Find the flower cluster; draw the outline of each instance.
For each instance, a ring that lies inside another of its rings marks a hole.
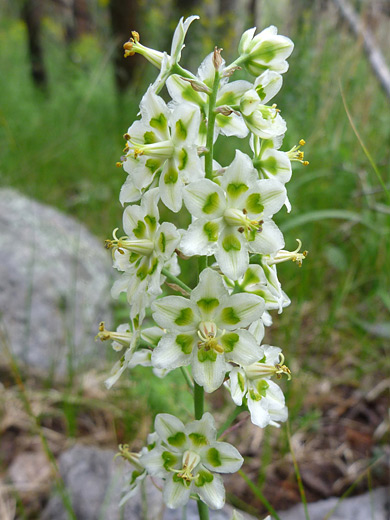
[[[275,27],[270,27],[255,35],[255,28],[244,32],[239,45],[239,57],[227,66],[218,47],[206,57],[195,75],[179,64],[187,30],[197,16],[181,19],[174,34],[170,55],[143,46],[136,31],[124,46],[126,57],[138,52],[160,70],[158,76],[142,98],[139,119],[130,126],[124,136],[126,142],[123,155],[118,163],[128,175],[119,194],[124,207],[123,222],[124,235],[119,238],[117,228],[105,246],[112,251],[114,267],[122,274],[111,291],[114,297],[125,291],[130,308],[130,324],[121,325],[116,332],[107,331],[102,323],[98,336],[103,340],[112,339],[114,351],[124,351],[106,383],[110,388],[126,369],[136,365],[151,366],[159,377],[181,366],[189,380],[188,366],[195,384],[211,394],[224,384],[237,406],[247,406],[253,423],[261,427],[285,421],[288,415],[283,392],[273,379],[291,375],[279,348],[263,344],[264,328],[272,323],[271,311],[277,309],[279,313],[291,302],[282,289],[277,274],[277,264],[290,259],[301,265],[307,252],[290,251],[284,249],[284,237],[272,217],[284,207],[291,209],[286,190],[294,160],[303,163],[302,141],[287,152],[281,151],[286,124],[276,104],[269,104],[281,88],[293,45],[289,38],[278,35]],[[164,500],[171,509],[184,505],[190,497],[196,497],[212,508],[221,508],[224,502],[224,488],[220,474],[238,471],[243,459],[232,445],[217,441],[214,421],[209,413],[195,415],[197,420],[184,425],[179,419],[167,414],[158,414],[148,446],[139,454],[120,453],[136,467],[123,499],[130,497],[138,485],[147,475],[162,479]],[[249,138],[252,155],[237,150],[231,164],[218,165],[213,156],[214,143],[219,135]],[[199,257],[201,267],[197,287],[189,288],[180,277],[179,258]],[[184,210],[192,217],[186,230],[159,220],[162,206],[175,213]],[[231,80],[239,68],[247,71],[249,80]],[[162,285],[167,282],[179,295],[163,296]],[[164,85],[171,99],[168,105],[159,94]],[[147,314],[147,308],[152,310],[153,327]]]

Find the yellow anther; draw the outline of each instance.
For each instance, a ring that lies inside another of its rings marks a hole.
[[[131,134],[125,133],[123,136],[124,139],[128,141],[129,139],[130,141],[131,136],[129,135]]]
[[[309,161],[304,161],[301,163],[305,166],[309,165]]]
[[[132,31],[131,33],[133,38],[135,42],[139,42],[140,41],[140,37],[138,32],[136,31]]]
[[[299,141],[299,145],[301,146],[304,146],[306,143],[304,139],[302,139]]]
[[[123,163],[119,161],[116,162],[116,167],[118,167],[118,168],[122,167]]]

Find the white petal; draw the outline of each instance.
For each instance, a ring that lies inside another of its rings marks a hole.
[[[221,187],[215,183],[208,179],[203,179],[199,181],[191,183],[185,188],[183,195],[185,204],[189,212],[194,216],[198,218],[202,217],[211,220],[222,216],[226,206],[225,195]]]
[[[270,179],[275,178],[280,182],[284,184],[290,180],[292,173],[291,163],[286,153],[273,149],[268,149],[263,152],[259,164],[259,168],[262,174]]]
[[[195,338],[192,338],[192,343],[190,343],[190,335],[186,335],[185,350],[184,352],[180,344],[184,344],[184,338],[179,336],[179,344],[176,340],[178,335],[174,334],[167,334],[162,337],[157,347],[153,350],[152,357],[152,363],[154,367],[161,369],[173,369],[179,367],[188,365],[191,361],[192,348],[195,343]]]
[[[209,447],[202,449],[202,464],[208,469],[213,472],[222,473],[233,473],[237,471],[241,468],[243,462],[243,458],[235,447],[228,443],[215,441]]]
[[[279,211],[285,203],[286,197],[286,190],[283,184],[277,180],[273,179],[264,179],[256,182],[254,187],[247,192],[246,197],[245,208],[250,219],[251,218],[255,218],[259,216],[268,217],[273,215]]]
[[[222,135],[229,136],[235,136],[239,138],[245,138],[248,133],[248,129],[241,115],[233,113],[228,116],[225,116],[221,114],[217,114],[216,121],[217,126],[219,127]]]
[[[173,224],[169,222],[163,222],[159,227],[155,237],[155,249],[157,254],[159,258],[166,260],[170,258],[173,255],[174,251],[178,245],[181,237],[179,232]]]
[[[244,370],[240,368],[236,367],[231,370],[229,376],[230,380],[229,382],[229,386],[232,398],[234,402],[237,406],[241,406],[244,395],[245,396],[247,389],[246,378]]]
[[[215,441],[217,433],[214,418],[209,412],[205,412],[200,420],[193,421],[186,425],[185,429],[185,433],[190,436],[192,434],[196,433],[200,436],[204,437],[204,442],[208,442]],[[191,436],[190,439],[195,448],[199,449],[200,443],[196,442],[196,438],[191,439]]]
[[[199,19],[199,16],[194,15],[184,19],[182,16],[175,30],[172,41],[171,50],[171,56],[174,62],[174,63],[178,63],[181,57],[181,52],[183,47],[186,34],[191,23],[195,20]]]
[[[166,84],[169,94],[173,100],[182,101],[196,106],[201,108],[206,106],[207,102],[207,94],[201,93],[194,90],[189,82],[186,81],[178,75],[175,74],[170,76],[167,80]]]
[[[197,308],[190,300],[180,296],[168,296],[155,301],[152,305],[153,317],[158,325],[165,329],[182,331],[186,332],[195,330],[200,320]]]
[[[153,476],[162,477],[166,477],[167,471],[163,466],[164,462],[162,454],[165,449],[159,446],[157,446],[150,451],[146,450],[142,452],[140,459],[140,463],[144,466],[149,474]]]
[[[211,393],[222,385],[225,375],[229,367],[228,363],[225,360],[223,355],[219,354],[218,353],[215,361],[205,360],[207,361],[199,361],[198,353],[194,352],[192,367],[193,376],[198,385],[203,386],[206,392]]]
[[[180,245],[180,249],[186,256],[201,255],[209,256],[214,254],[218,247],[217,241],[222,224],[222,218],[213,221],[209,221],[205,219],[198,219],[194,221],[183,235]]]
[[[221,329],[232,330],[250,325],[254,321],[260,318],[264,312],[265,306],[264,300],[259,296],[253,294],[241,293],[230,295],[225,301],[224,301],[218,310],[218,316],[216,317],[216,321]]]
[[[193,144],[199,131],[200,121],[200,112],[198,107],[183,103],[175,108],[170,118],[170,123],[173,142],[177,145],[185,142],[188,144]]]
[[[163,499],[168,508],[172,509],[176,509],[185,505],[188,501],[190,497],[191,490],[191,486],[187,488],[182,482],[175,482],[173,479],[173,474],[170,474],[167,478],[165,482],[163,493]]]
[[[283,235],[275,223],[271,220],[265,220],[262,226],[262,231],[257,233],[255,236],[255,240],[249,243],[249,248],[251,252],[262,254],[270,254],[275,253],[284,247],[284,240]]]
[[[232,361],[239,364],[243,366],[248,365],[257,361],[262,358],[263,351],[261,347],[258,345],[256,340],[249,331],[245,330],[238,330],[234,332],[239,336],[239,340],[234,346],[233,350],[230,352],[226,352],[225,356],[227,360]]]
[[[182,208],[182,195],[183,183],[176,162],[172,159],[165,162],[160,178],[159,189],[160,187],[160,196],[162,201],[167,208],[176,213]]]
[[[227,227],[221,232],[218,242],[219,247],[214,253],[221,270],[226,276],[232,280],[236,280],[242,276],[247,268],[249,262],[247,241],[243,238],[241,234],[231,227]]]
[[[159,188],[154,188],[149,190],[142,196],[141,206],[147,216],[155,218],[157,222],[159,219],[158,204],[160,197]]]
[[[249,156],[238,150],[237,151],[234,160],[226,170],[221,179],[221,186],[227,193],[230,199],[237,200],[238,196],[245,194],[244,185],[249,187],[255,183],[258,178],[256,170],[254,169],[252,161]],[[242,189],[233,191],[228,187],[231,185],[243,185]]]
[[[119,199],[121,204],[130,203],[135,202],[141,199],[142,195],[142,191],[135,186],[133,179],[129,176],[121,187]]]
[[[181,420],[171,414],[161,413],[156,416],[154,425],[156,432],[162,441],[169,443],[169,438],[174,437],[177,433],[184,432],[184,425]]]
[[[224,506],[225,502],[225,490],[222,478],[219,474],[213,474],[213,478],[212,482],[206,482],[203,486],[199,487],[196,486],[195,488],[198,493],[200,498],[204,502],[212,509],[220,509]]]
[[[255,338],[258,344],[261,344],[262,340],[263,340],[265,331],[263,321],[260,319],[252,323],[249,327],[249,331]]]
[[[271,70],[267,70],[257,78],[254,84],[254,86],[259,96],[262,103],[267,104],[280,90],[282,86],[283,81],[282,76],[278,73]],[[257,87],[262,87],[260,91]]]
[[[190,297],[191,301],[199,307],[199,311],[203,319],[211,318],[224,298],[228,296],[228,292],[223,283],[222,276],[212,269],[211,268],[207,268],[200,273],[199,284],[193,290]]]
[[[262,428],[266,427],[270,421],[270,417],[268,412],[262,405],[263,399],[259,401],[252,400],[248,393],[248,408],[251,415],[251,419],[252,423]]]

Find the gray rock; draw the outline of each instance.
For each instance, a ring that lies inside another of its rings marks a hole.
[[[324,520],[325,516],[332,511],[331,515],[326,520],[389,520],[390,516],[390,489],[382,487],[371,492],[345,499],[341,501],[339,498],[331,498],[314,503],[308,504],[308,509],[310,520]],[[288,510],[279,513],[281,520],[303,520],[305,516],[303,505],[300,504]]]
[[[101,243],[88,232],[83,225],[53,208],[38,203],[10,189],[0,189],[0,313],[1,325],[6,331],[10,348],[18,361],[43,370],[48,374],[65,374],[69,362],[73,369],[94,363],[96,359],[105,355],[106,349],[94,341],[99,321],[103,319],[110,322],[110,313],[111,260]]]
[[[62,454],[59,460],[59,470],[69,495],[75,515],[78,520],[147,520],[183,520],[183,509],[175,510],[166,509],[163,504],[161,492],[148,480],[145,487],[147,516],[144,512],[143,500],[140,491],[126,503],[121,512],[118,506],[123,484],[125,480],[129,465],[122,460],[114,459],[114,451],[79,445],[75,446]],[[62,501],[58,495],[54,495],[50,500],[42,516],[42,520],[68,520],[68,516]],[[228,505],[219,511],[210,511],[210,520],[231,520],[233,509]],[[198,520],[197,506],[195,500],[190,500],[186,509],[187,520]],[[244,520],[255,520],[251,516],[243,515]]]

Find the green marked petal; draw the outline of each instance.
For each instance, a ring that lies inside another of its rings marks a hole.
[[[185,309],[181,309],[179,314],[177,318],[173,321],[179,326],[183,326],[188,325],[193,321],[194,317],[194,316],[193,312],[191,308],[183,308]]]

